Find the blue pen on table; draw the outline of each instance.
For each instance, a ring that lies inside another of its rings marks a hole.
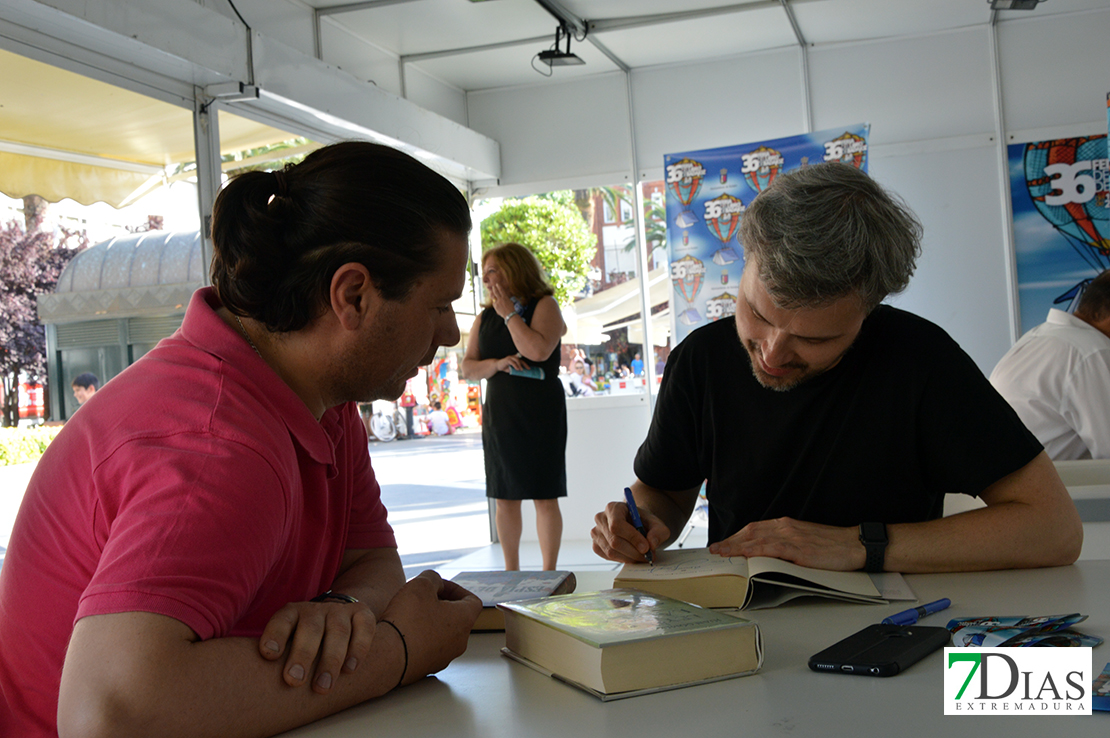
[[[631,489],[627,487],[624,490],[625,497],[630,513],[634,527],[646,538],[646,531],[644,527],[634,498]],[[652,553],[650,549],[645,553],[645,557],[649,564],[654,564]]]
[[[882,620],[882,624],[905,625],[910,625],[916,623],[920,618],[946,609],[952,604],[949,598],[944,598],[918,607],[909,609],[886,618]]]

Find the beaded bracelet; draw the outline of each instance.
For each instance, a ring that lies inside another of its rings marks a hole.
[[[404,665],[401,677],[394,689],[401,686],[406,675],[409,658],[406,639],[400,630],[392,621],[383,619],[378,621],[379,624],[386,624],[392,627],[397,633],[400,638],[403,647],[404,655]]]
[[[358,599],[349,595],[329,590],[311,599],[310,602],[323,602],[329,600],[335,600],[347,603],[359,603]]]

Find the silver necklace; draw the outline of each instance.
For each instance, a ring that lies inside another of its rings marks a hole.
[[[245,338],[250,346],[258,356],[264,360],[258,348],[246,330],[240,318],[237,314],[233,314]]]

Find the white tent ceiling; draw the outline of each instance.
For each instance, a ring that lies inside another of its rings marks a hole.
[[[921,34],[987,24],[995,13],[1003,21],[1107,7],[1107,0],[1047,0],[1030,11],[992,11],[987,0],[377,0],[307,0],[319,22],[370,43],[407,67],[413,67],[466,92],[542,82],[533,65],[533,56],[554,44],[557,18],[566,20],[582,41],[572,41],[571,51],[584,59],[586,65],[555,68],[553,80],[566,80],[620,70],[661,66],[730,56],[796,45],[825,45]],[[265,12],[280,12],[273,0],[236,0],[245,21],[262,23]],[[330,58],[326,40],[319,49],[322,59]]]

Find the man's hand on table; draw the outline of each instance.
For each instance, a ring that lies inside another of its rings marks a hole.
[[[408,657],[408,664],[403,676],[402,684],[409,684],[445,668],[466,650],[470,632],[482,609],[482,603],[480,599],[454,582],[443,580],[435,571],[424,571],[405,585],[392,600],[383,615],[382,620],[390,620],[404,636]],[[384,637],[391,628],[379,625],[378,637]]]
[[[865,565],[866,553],[860,541],[857,527],[839,527],[801,521],[785,517],[776,519],[750,523],[733,536],[709,546],[710,552],[724,556],[764,556],[782,559],[807,567],[830,570],[849,571],[861,569]]]
[[[289,686],[298,687],[311,680],[312,690],[325,695],[341,675],[353,673],[365,660],[374,638],[391,635],[392,627],[380,625],[368,604],[326,601],[290,603],[272,616],[259,641],[259,651],[267,660],[276,660],[288,653],[282,677]],[[442,669],[465,650],[470,629],[481,610],[481,601],[454,583],[442,580],[435,572],[426,571],[407,583],[391,600],[382,619],[391,621],[404,636],[409,659],[404,680],[406,684]]]

